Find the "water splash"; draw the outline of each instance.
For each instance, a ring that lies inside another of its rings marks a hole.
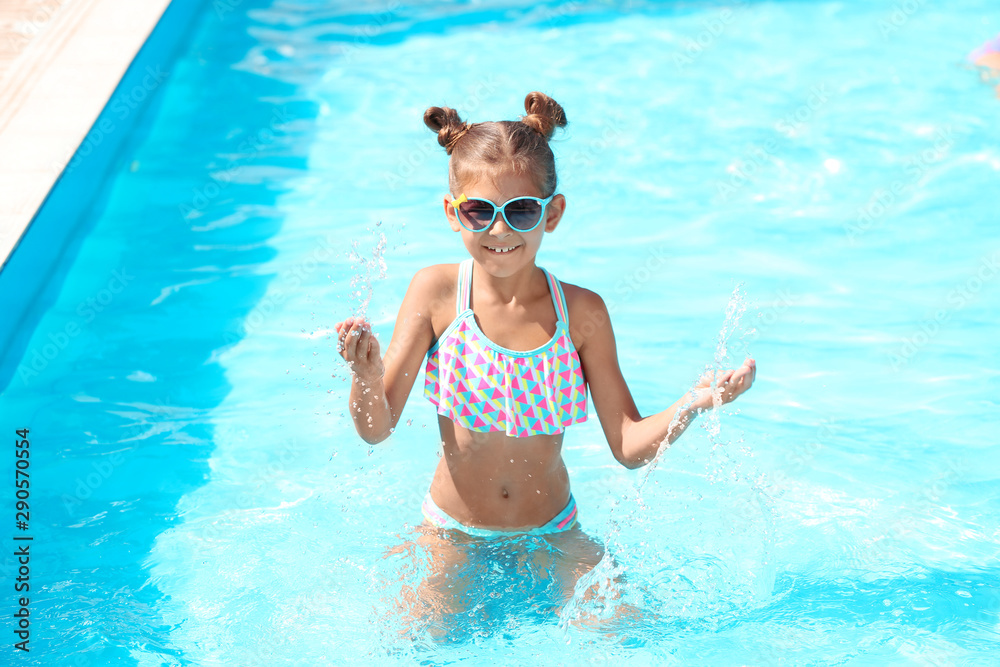
[[[384,257],[387,241],[385,234],[378,229],[382,224],[380,220],[374,227],[368,229],[375,238],[375,244],[369,255],[359,250],[360,242],[357,238],[351,241],[352,248],[349,255],[352,264],[351,299],[358,304],[354,311],[357,316],[367,317],[367,309],[373,295],[375,282],[385,278],[387,268]]]
[[[361,240],[352,237],[351,250],[347,253],[351,263],[351,290],[349,296],[350,310],[338,312],[338,318],[343,319],[349,315],[367,318],[367,310],[373,296],[376,282],[385,279],[387,268],[385,253],[388,245],[385,233],[381,231],[382,221],[377,221],[374,227],[366,228],[373,240],[370,251],[363,250]],[[313,356],[339,356],[340,351],[338,331],[329,323],[316,323],[316,313],[312,313],[313,328],[309,331],[301,330],[302,337],[316,341],[317,345],[312,351]],[[323,373],[342,382],[350,380],[352,376],[348,368],[339,364],[332,369],[322,368]],[[333,393],[335,389],[327,387],[327,393]],[[395,244],[392,249],[398,248],[400,244]]]
[[[400,541],[375,560],[369,569],[370,586],[376,602],[372,608],[371,625],[380,634],[378,644],[392,657],[407,658],[407,664],[436,664],[435,655],[442,648],[458,649],[474,646],[491,637],[507,638],[521,636],[542,624],[547,624],[566,598],[565,581],[557,564],[562,555],[561,549],[540,536],[521,535],[491,539],[441,535],[436,529],[417,525],[397,537]]]
[[[743,437],[727,438],[724,433],[723,411],[717,397],[715,406],[700,418],[707,438],[684,438],[668,449],[662,446],[633,487],[613,505],[605,538],[605,556],[597,566],[579,580],[571,600],[560,612],[560,625],[567,634],[571,625],[588,625],[595,621],[615,623],[637,616],[658,622],[640,624],[644,632],[668,632],[675,638],[681,633],[715,628],[769,599],[774,582],[774,569],[769,556],[773,540],[772,502],[762,488]],[[740,283],[733,290],[719,334],[712,364],[705,369],[715,378],[719,372],[742,363],[732,363],[729,341],[741,330],[741,320],[748,304]]]

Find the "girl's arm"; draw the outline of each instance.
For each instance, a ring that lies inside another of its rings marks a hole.
[[[391,340],[384,359],[380,358],[380,345],[371,330],[370,324],[363,318],[349,318],[334,325],[339,335],[339,350],[353,373],[349,401],[349,410],[359,435],[368,443],[375,444],[385,439],[396,426],[425,354],[432,344],[434,336],[431,320],[432,297],[437,283],[437,267],[429,267],[417,272],[411,282],[400,308]]]
[[[588,290],[580,289],[570,317],[573,329],[586,332],[578,351],[594,405],[613,455],[624,467],[637,468],[651,462],[662,444],[670,445],[680,436],[698,413],[712,407],[711,378],[707,375],[689,392],[664,411],[644,418],[639,413],[619,367],[615,339],[607,309],[600,296]],[[716,392],[724,403],[732,401],[751,386],[755,373],[755,362],[750,358],[740,369],[719,375]]]

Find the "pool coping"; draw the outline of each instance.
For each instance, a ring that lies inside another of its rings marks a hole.
[[[93,217],[93,209],[100,206],[97,186],[119,164],[121,150],[131,139],[142,115],[162,97],[153,93],[168,76],[178,48],[189,40],[192,23],[211,0],[76,0],[77,11],[67,14],[62,24],[56,15],[14,61],[16,65],[0,83],[0,100],[16,95],[17,101],[0,112],[0,279],[0,394],[4,393],[13,373],[14,361],[22,355],[47,303],[54,302]],[[33,69],[21,62],[31,60]]]
[[[41,6],[23,0],[18,4],[39,8],[29,22],[38,33],[26,43],[0,81],[0,98],[7,101],[0,109],[0,268],[5,264],[46,197],[89,132],[131,63],[169,4],[171,0],[78,0],[70,4],[50,3]]]

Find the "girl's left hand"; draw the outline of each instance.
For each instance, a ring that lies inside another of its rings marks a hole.
[[[720,396],[722,405],[731,402],[751,387],[755,378],[756,364],[754,359],[748,358],[739,369],[733,370],[720,371],[716,378],[715,393]],[[712,408],[714,404],[711,385],[713,377],[711,372],[704,374],[696,386],[692,389],[695,399],[691,407],[697,409],[707,410]]]

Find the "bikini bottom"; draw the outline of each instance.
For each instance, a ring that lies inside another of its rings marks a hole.
[[[444,529],[455,529],[470,535],[482,537],[505,537],[521,535],[542,535],[567,531],[578,525],[576,504],[571,492],[567,505],[559,514],[543,525],[532,529],[507,531],[493,530],[472,526],[467,526],[454,519],[437,506],[428,491],[422,505],[423,516],[429,524]]]

